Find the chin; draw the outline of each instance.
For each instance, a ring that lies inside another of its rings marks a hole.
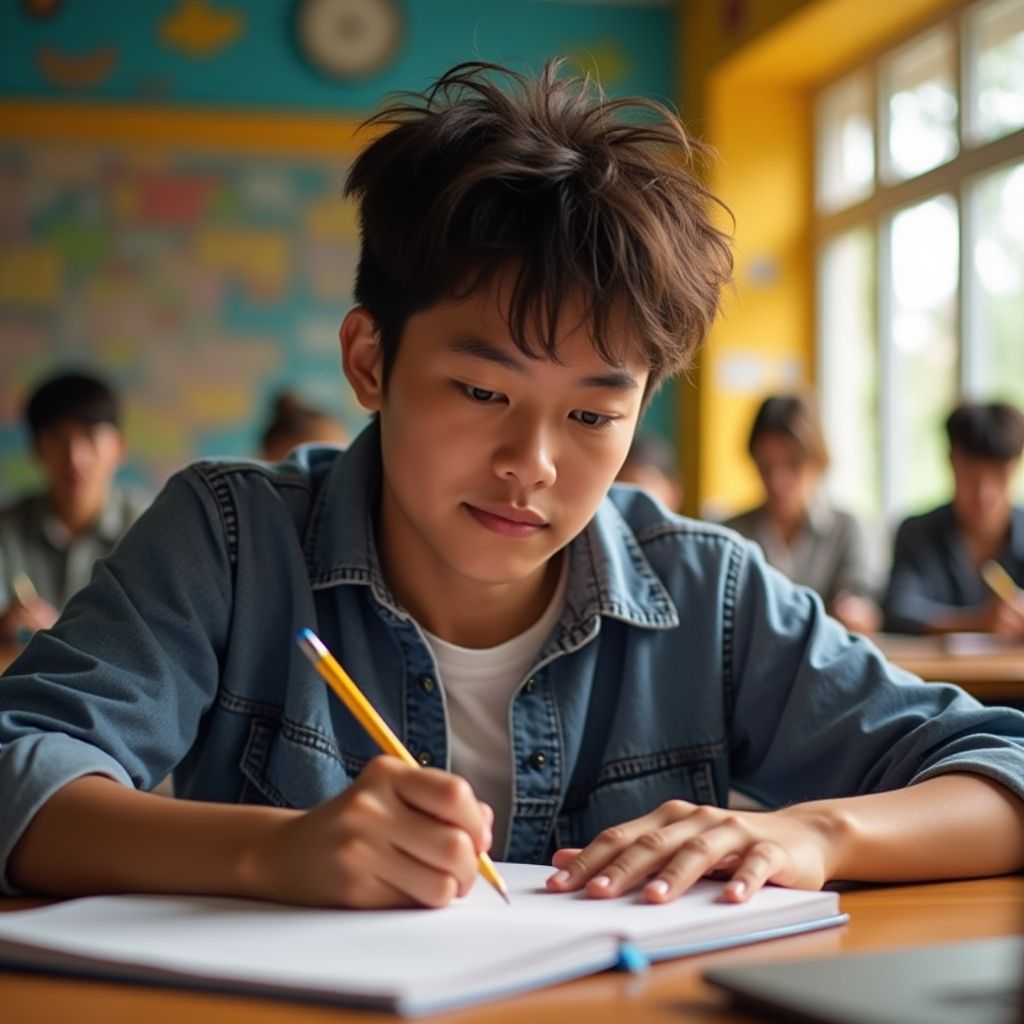
[[[546,565],[551,556],[546,558],[525,560],[521,558],[498,558],[490,557],[470,560],[467,564],[453,566],[462,576],[475,582],[486,585],[501,585],[518,583],[534,575]]]

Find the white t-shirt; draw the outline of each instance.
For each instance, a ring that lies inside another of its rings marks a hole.
[[[482,649],[461,647],[447,642],[423,630],[436,660],[447,707],[449,727],[450,770],[468,780],[477,796],[492,807],[494,814],[492,854],[499,859],[505,854],[512,800],[512,760],[509,711],[512,698],[525,681],[525,675],[563,611],[567,582],[567,564],[564,558],[562,571],[551,601],[539,619],[523,633],[495,647]]]

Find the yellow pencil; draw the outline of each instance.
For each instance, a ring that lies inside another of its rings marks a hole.
[[[318,637],[310,629],[302,629],[297,640],[300,647],[326,682],[344,703],[351,713],[385,753],[395,756],[413,767],[420,767],[417,762]],[[506,902],[510,903],[506,884],[488,855],[482,852],[479,858],[479,871]]]
[[[27,608],[39,598],[36,589],[28,575],[22,571],[20,571],[14,575],[11,586],[18,601],[23,607]]]
[[[981,565],[980,572],[985,582],[994,593],[1005,602],[1020,611],[1022,592],[1017,586],[1012,578],[1003,566],[994,560],[990,559]]]

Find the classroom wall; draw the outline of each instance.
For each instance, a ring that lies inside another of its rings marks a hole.
[[[24,395],[33,382],[58,365],[93,366],[124,388],[131,456],[125,477],[156,487],[176,467],[198,456],[252,454],[271,392],[287,384],[357,428],[363,418],[341,378],[335,331],[349,301],[357,241],[354,214],[338,199],[356,125],[386,92],[422,88],[447,66],[464,59],[489,59],[537,67],[547,54],[563,54],[597,75],[611,94],[641,94],[672,102],[678,97],[677,15],[675,2],[558,2],[547,0],[380,0],[379,9],[396,11],[398,30],[379,69],[363,77],[332,80],[316,70],[297,43],[295,18],[304,0],[30,0],[0,5],[4,60],[0,62],[0,501],[36,480],[19,419]],[[675,390],[658,395],[647,426],[674,438]]]

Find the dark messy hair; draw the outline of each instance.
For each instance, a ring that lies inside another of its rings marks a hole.
[[[773,395],[765,398],[754,417],[748,440],[748,452],[753,456],[758,440],[766,435],[775,434],[784,436],[794,443],[802,456],[822,471],[828,468],[830,460],[828,449],[816,403],[809,395],[801,394]]]
[[[482,61],[459,64],[445,74],[424,94],[403,94],[366,123],[386,130],[359,155],[349,173],[345,193],[358,198],[362,241],[354,296],[374,317],[379,331],[386,383],[407,317],[446,299],[462,299],[509,270],[514,274],[507,320],[516,345],[528,357],[557,359],[557,323],[566,294],[581,293],[595,348],[606,361],[616,364],[625,355],[624,338],[612,336],[612,317],[621,309],[651,373],[648,394],[668,375],[685,368],[710,328],[733,266],[728,236],[712,224],[710,206],[724,207],[699,181],[696,165],[705,150],[689,137],[676,114],[648,99],[608,99],[589,77],[559,77],[562,60],[550,60],[535,79]]]
[[[1014,406],[999,401],[986,404],[966,402],[955,408],[946,421],[946,428],[951,447],[975,458],[1006,462],[1020,457],[1024,446],[1024,414]]]
[[[75,372],[65,372],[50,377],[37,386],[26,403],[25,416],[33,440],[44,431],[62,422],[71,421],[90,427],[103,423],[120,426],[120,404],[117,396],[107,384],[92,375]]]

